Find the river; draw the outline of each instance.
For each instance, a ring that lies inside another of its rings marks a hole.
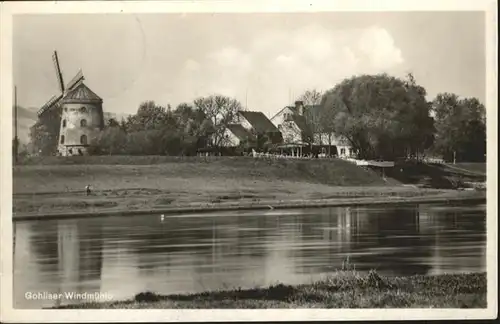
[[[307,283],[324,277],[343,266],[362,271],[376,269],[379,273],[392,276],[486,271],[486,205],[460,205],[419,204],[411,205],[325,208],[321,209],[230,212],[193,215],[169,215],[163,219],[158,215],[70,219],[14,222],[14,308],[38,308],[78,302],[85,299],[66,296],[59,298],[33,298],[38,294],[92,293],[99,292],[114,300],[129,299],[139,292],[150,291],[165,294],[183,293],[240,287],[251,288],[278,283],[292,284]]]

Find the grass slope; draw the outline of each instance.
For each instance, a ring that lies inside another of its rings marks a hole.
[[[42,214],[72,212],[86,212],[155,209],[163,209],[173,207],[201,207],[227,204],[284,202],[359,197],[400,196],[410,196],[442,193],[442,191],[430,189],[422,190],[386,182],[374,171],[365,169],[343,160],[306,160],[258,159],[239,157],[214,157],[206,158],[192,157],[140,156],[136,157],[122,156],[86,156],[66,158],[56,157],[31,159],[13,168],[14,182],[14,212]],[[93,192],[92,196],[85,196],[83,189],[86,184],[92,184]]]
[[[394,179],[399,182],[409,184],[424,184],[429,185],[435,188],[452,189],[463,186],[467,183],[484,183],[486,180],[486,173],[469,171],[468,169],[461,168],[457,165],[435,164],[430,164],[410,162],[403,162],[398,164],[393,168],[391,168],[386,171],[387,176]],[[475,166],[476,168],[480,168],[479,166]]]
[[[76,177],[86,176],[90,178],[95,178],[109,174],[120,175],[123,171],[127,176],[134,173],[146,176],[153,173],[161,177],[182,177],[187,178],[206,177],[215,178],[219,177],[278,180],[297,181],[332,185],[369,186],[386,184],[375,172],[358,167],[351,163],[341,160],[297,160],[275,159],[258,159],[239,157],[212,157],[208,158],[190,157],[147,157],[109,156],[105,157],[95,156],[82,157],[60,158],[55,157],[28,161],[25,166],[14,167],[15,180],[19,177]]]
[[[65,306],[60,308],[82,308],[89,309],[102,308],[131,309],[138,308],[157,309],[196,308],[200,309],[221,308],[426,308],[430,307],[439,308],[486,308],[486,273],[428,276],[394,277],[381,277],[374,271],[362,275],[354,271],[341,271],[326,279],[312,284],[294,286],[279,284],[271,287],[242,290],[218,291],[195,294],[162,296],[149,292],[138,294],[133,300],[101,303],[97,302]]]

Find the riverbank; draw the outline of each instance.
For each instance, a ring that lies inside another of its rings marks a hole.
[[[196,294],[172,295],[159,295],[149,292],[138,294],[131,300],[99,303],[95,302],[76,305],[63,306],[58,308],[87,309],[203,309],[226,308],[232,309],[267,308],[430,308],[487,308],[486,296],[487,284],[485,273],[449,274],[432,276],[388,277],[381,276],[374,271],[365,274],[361,274],[355,271],[339,271],[323,280],[310,284],[293,286],[280,284],[264,288],[247,289],[207,292]]]
[[[431,203],[452,203],[469,202],[486,203],[486,198],[483,192],[460,192],[444,193],[432,195],[426,194],[418,195],[418,192],[409,192],[416,196],[399,196],[384,194],[377,196],[360,198],[360,197],[330,199],[265,201],[248,203],[238,202],[228,202],[205,204],[201,203],[197,205],[194,202],[187,206],[165,207],[153,207],[146,209],[117,209],[107,210],[95,209],[81,212],[75,211],[41,213],[21,213],[17,212],[13,214],[13,220],[18,221],[68,218],[91,217],[118,216],[151,215],[151,214],[162,215],[183,214],[206,213],[229,211],[258,210],[290,209],[307,208],[320,208],[331,207],[373,205],[402,204]]]
[[[362,204],[438,202],[485,199],[485,192],[421,188],[403,185],[395,180],[384,179],[372,170],[362,168],[341,160],[287,160],[217,157],[207,158],[139,157],[74,157],[66,159],[56,158],[13,167],[14,186],[13,195],[13,220],[120,215],[190,213],[253,209],[323,207]],[[93,192],[88,197],[83,189],[89,183]],[[130,163],[113,165],[112,163]]]

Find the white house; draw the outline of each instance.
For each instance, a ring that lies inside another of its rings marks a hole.
[[[329,133],[321,132],[318,121],[321,118],[319,105],[314,105],[304,106],[302,101],[296,101],[294,106],[286,106],[270,119],[278,128],[281,132],[283,136],[283,141],[286,147],[292,148],[301,148],[311,144],[317,147],[322,147],[322,150],[329,152],[323,147],[332,146],[336,147],[338,157],[353,157],[355,153],[346,139],[333,133]]]
[[[290,116],[297,115],[302,115],[303,113],[303,108],[304,108],[301,102],[297,101],[294,106],[287,106],[282,109],[271,118],[270,120],[275,126],[279,128],[280,127],[278,126],[283,124],[285,120],[290,118]]]

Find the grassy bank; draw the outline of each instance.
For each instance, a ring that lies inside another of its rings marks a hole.
[[[204,158],[192,157],[164,157],[91,156],[64,158],[41,158],[29,160],[13,168],[14,186],[14,215],[45,215],[61,213],[117,213],[124,211],[163,210],[185,208],[227,208],[233,206],[260,206],[290,204],[304,204],[308,202],[356,198],[360,199],[388,197],[441,197],[445,199],[458,196],[456,191],[431,189],[420,189],[410,186],[405,186],[394,180],[384,180],[376,172],[362,168],[341,160],[286,160],[219,157]],[[87,197],[83,189],[86,184],[91,184],[94,192]]]
[[[164,296],[147,292],[136,295],[134,299],[126,301],[99,303],[93,303],[65,306],[60,308],[83,308],[87,309],[104,308],[129,309],[175,309],[196,308],[200,309],[221,308],[399,308],[486,308],[486,273],[427,276],[395,277],[384,277],[371,270],[368,274],[360,274],[354,271],[339,271],[326,279],[312,284],[293,286],[280,284],[269,287],[244,290],[240,289],[225,291],[206,292],[201,294],[169,295]]]

